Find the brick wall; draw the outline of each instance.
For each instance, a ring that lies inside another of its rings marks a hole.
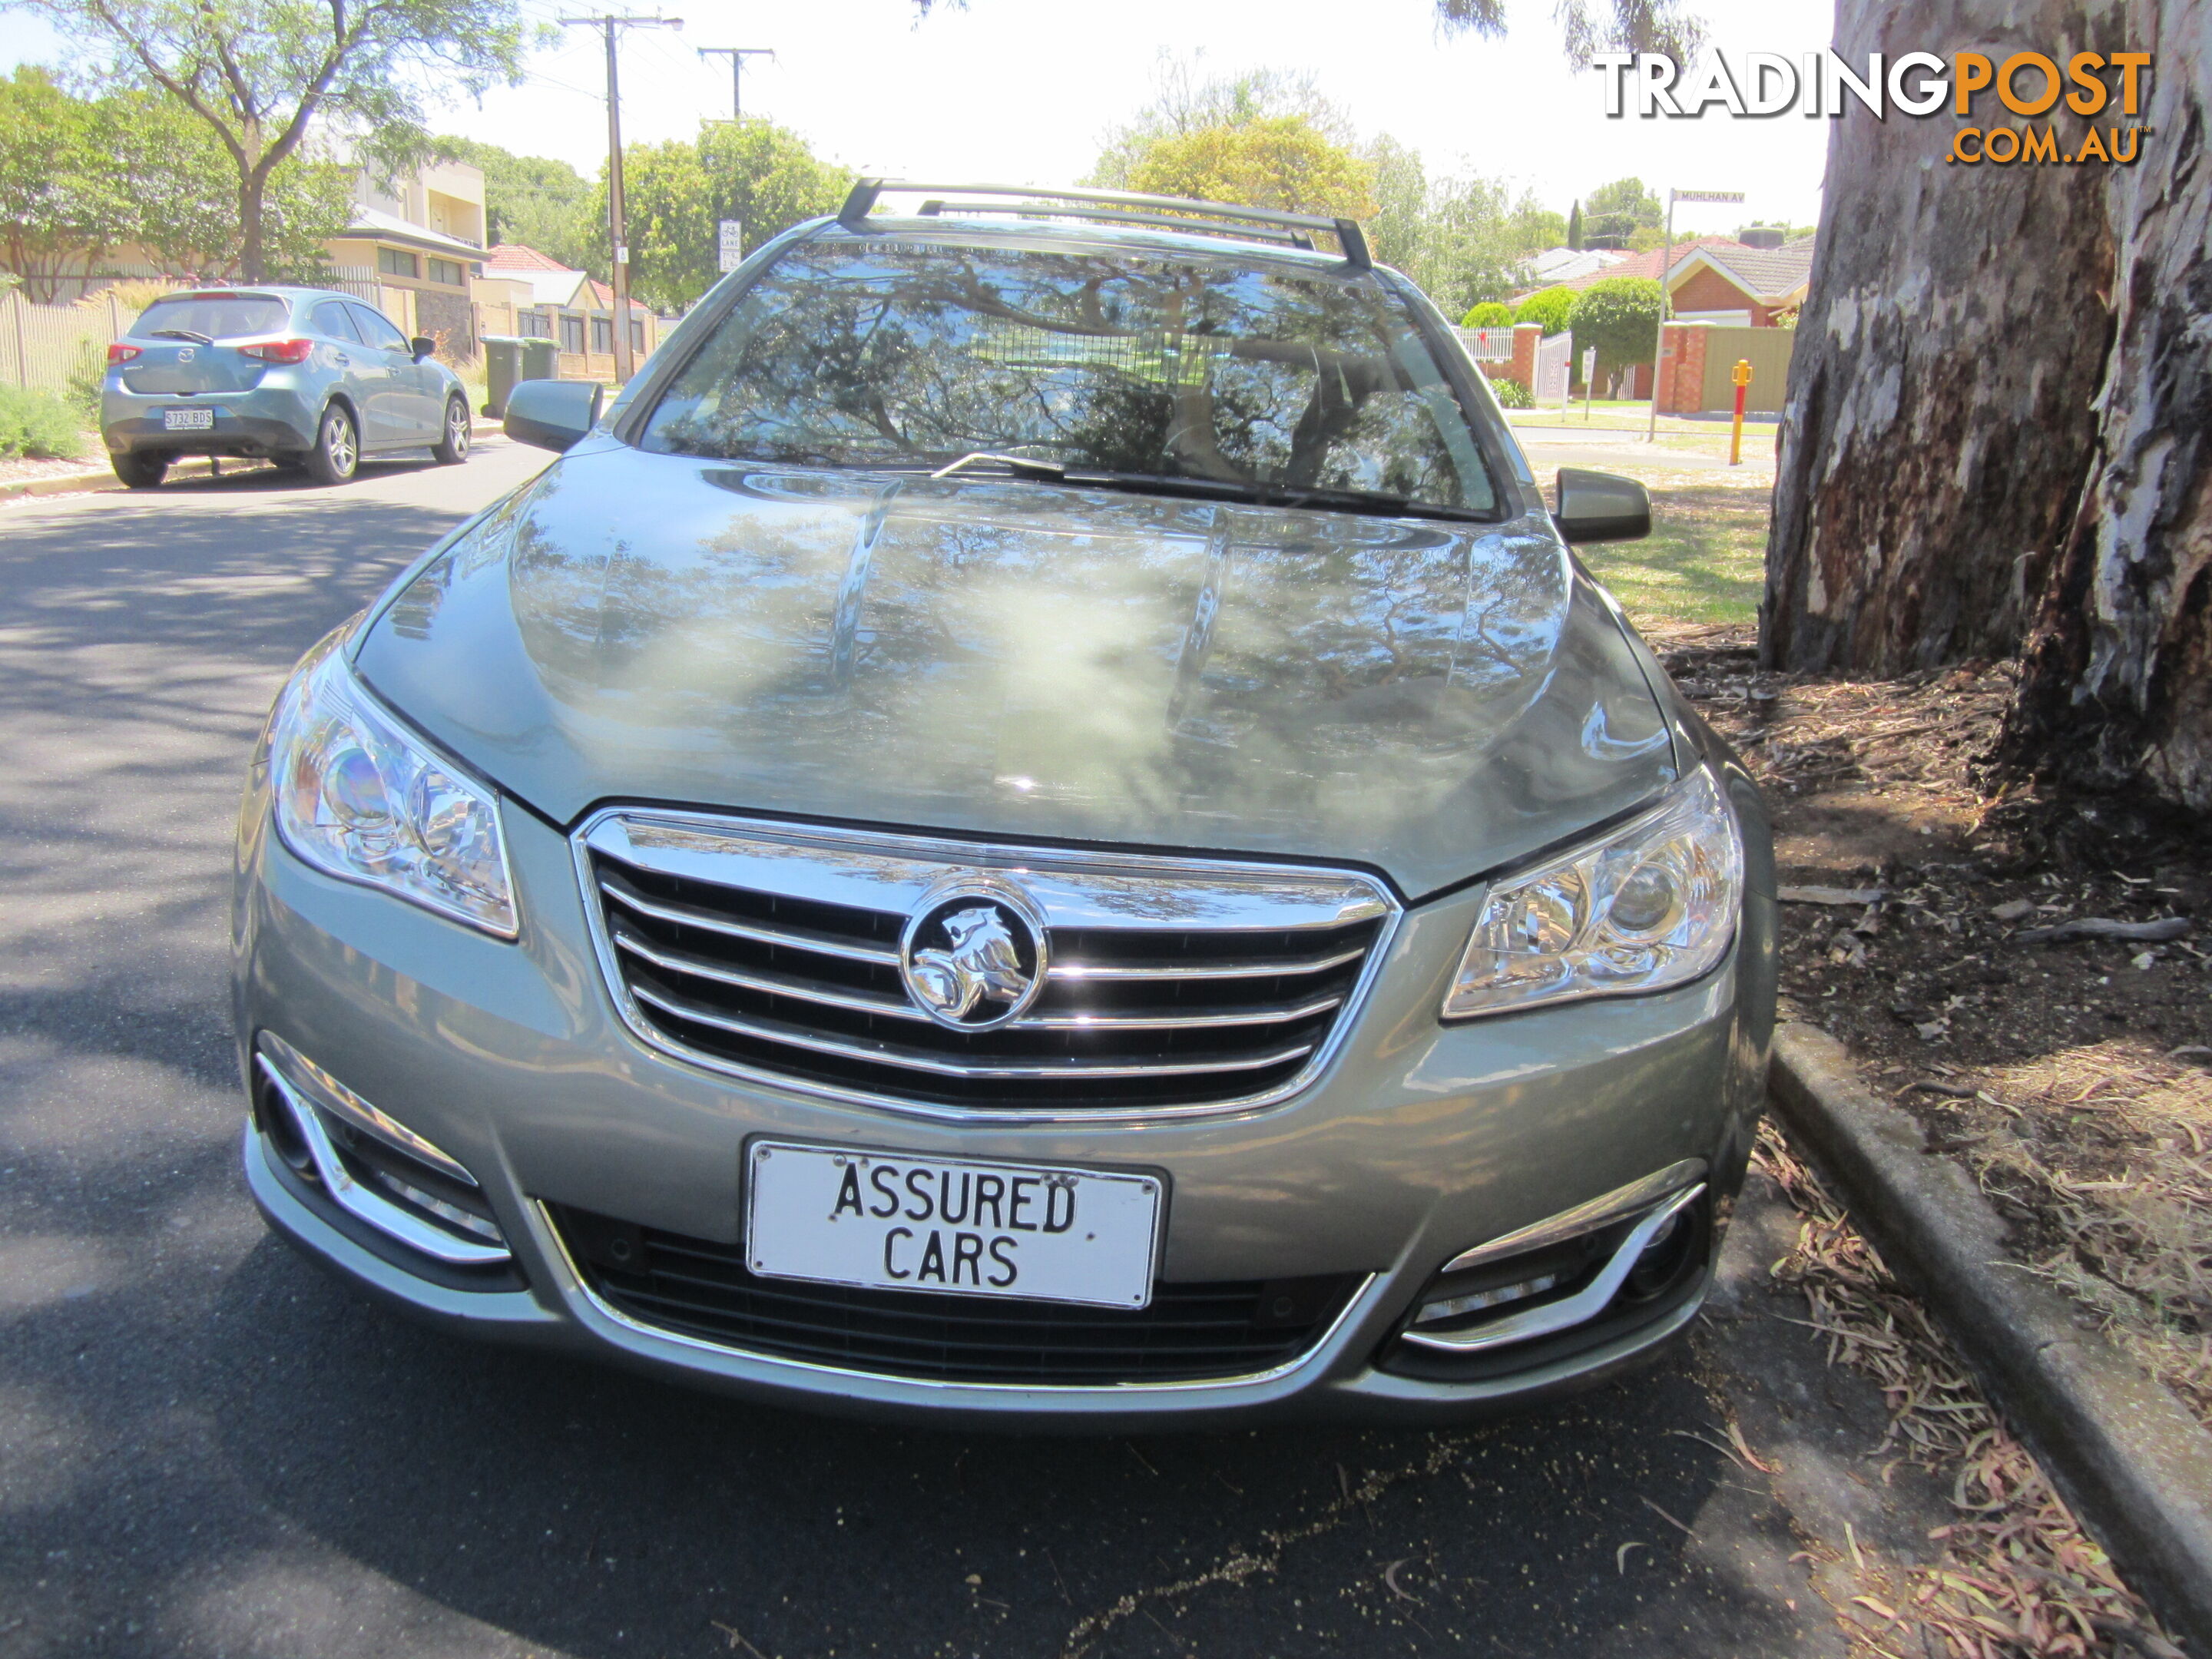
[[[1757,322],[1753,297],[1708,266],[1701,266],[1671,292],[1671,307],[1675,313],[1704,312],[1753,310]]]
[[[1663,413],[1692,413],[1702,407],[1709,328],[1702,323],[1669,322],[1662,330],[1659,370],[1659,410]]]

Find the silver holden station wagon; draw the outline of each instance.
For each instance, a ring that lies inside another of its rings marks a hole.
[[[407,337],[374,306],[329,290],[273,287],[178,292],[157,299],[108,350],[101,404],[102,433],[115,474],[131,489],[157,488],[173,461],[184,454],[259,458],[304,470],[317,483],[335,484],[351,479],[362,458],[430,449],[440,463],[459,464],[468,456],[471,425],[465,388],[455,372],[433,357],[435,343],[427,337]]]
[[[514,389],[507,430],[564,456],[441,543],[299,664],[253,759],[237,856],[235,1018],[252,1107],[245,1167],[273,1226],[391,1302],[458,1329],[615,1358],[750,1397],[1023,1425],[1212,1424],[1314,1414],[1441,1422],[1591,1382],[1648,1356],[1696,1316],[1759,1113],[1775,994],[1771,848],[1760,797],[1571,550],[1648,530],[1649,501],[1632,482],[1569,471],[1549,509],[1483,380],[1434,307],[1345,222],[1141,196],[860,184],[842,214],[775,238],[714,289],[602,417],[594,386],[540,380]],[[872,210],[894,189],[925,197],[907,216]]]

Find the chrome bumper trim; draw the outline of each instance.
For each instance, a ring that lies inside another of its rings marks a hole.
[[[1440,1275],[1469,1268],[1504,1256],[1538,1249],[1591,1231],[1630,1214],[1704,1178],[1707,1166],[1703,1159],[1691,1158],[1680,1161],[1647,1176],[1462,1253],[1439,1269]]]
[[[1575,1295],[1462,1332],[1437,1334],[1412,1328],[1402,1334],[1401,1340],[1413,1345],[1449,1353],[1465,1354],[1541,1337],[1581,1324],[1601,1313],[1611,1302],[1642,1254],[1665,1224],[1705,1190],[1701,1182],[1657,1206],[1634,1227],[1591,1285]]]
[[[289,1079],[267,1051],[256,1054],[254,1060],[278,1093],[331,1200],[356,1218],[425,1255],[453,1266],[478,1267],[509,1262],[513,1254],[505,1244],[472,1243],[422,1219],[356,1181],[343,1163],[323,1126],[314,1102]],[[439,1153],[440,1169],[453,1161]]]
[[[274,1065],[280,1082],[311,1097],[315,1103],[361,1129],[386,1141],[399,1151],[473,1188],[479,1185],[468,1170],[447,1154],[354,1093],[273,1032],[262,1030],[256,1041]]]

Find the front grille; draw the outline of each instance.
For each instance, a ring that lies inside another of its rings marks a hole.
[[[758,1278],[744,1267],[741,1247],[643,1228],[567,1207],[547,1206],[587,1285],[606,1304],[637,1322],[737,1351],[915,1380],[1094,1386],[1251,1376],[1294,1361],[1320,1341],[1360,1280],[1357,1273],[1271,1281],[1159,1284],[1147,1309],[1130,1310],[931,1293],[875,1291]]]
[[[639,813],[602,817],[581,839],[581,863],[599,924],[603,959],[640,1034],[697,1060],[846,1094],[961,1110],[1144,1110],[1240,1102],[1286,1091],[1316,1067],[1349,1017],[1395,906],[1376,882],[1354,874],[1025,853],[907,840],[889,842]],[[1046,974],[1036,1000],[1010,1023],[989,1030],[953,1030],[930,1018],[905,989],[899,945],[909,915],[947,883],[969,874],[1017,886],[1044,921]]]

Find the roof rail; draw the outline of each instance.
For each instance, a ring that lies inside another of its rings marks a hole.
[[[1372,267],[1365,234],[1352,219],[1127,191],[967,184],[948,185],[863,178],[855,182],[837,216],[847,228],[860,228],[882,193],[890,192],[1021,198],[1004,205],[964,201],[951,205],[942,200],[924,205],[944,212],[950,205],[966,212],[1038,214],[1145,224],[1188,233],[1234,236],[1241,239],[1297,245],[1304,239],[1285,232],[1321,232],[1336,237],[1347,265],[1358,270]],[[1103,210],[1146,209],[1177,215],[1201,214],[1203,218],[1170,218]],[[1050,204],[1063,202],[1092,204],[1090,209],[1055,208]]]

